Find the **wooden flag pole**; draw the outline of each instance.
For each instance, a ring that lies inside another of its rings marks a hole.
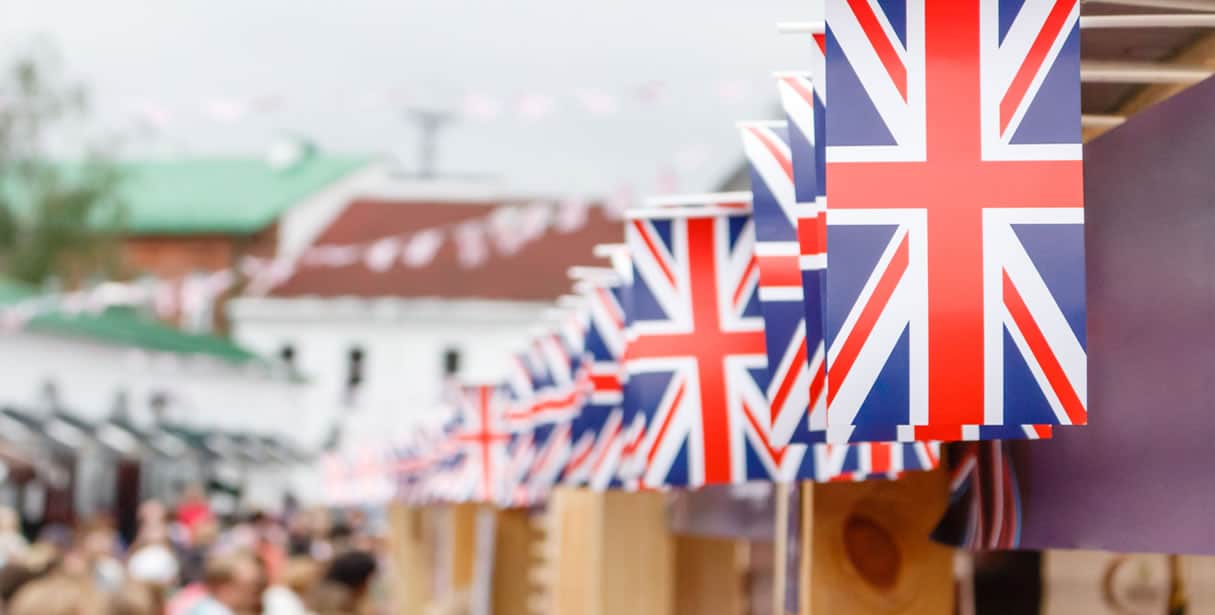
[[[806,484],[803,497],[803,531],[802,572],[806,590],[802,596],[802,615],[828,615],[833,613],[927,615],[953,612],[952,550],[931,541],[929,535],[948,503],[948,485],[944,470],[930,472],[908,472],[895,481],[876,480],[852,483]]]
[[[785,615],[785,598],[787,591],[787,584],[792,581],[787,578],[786,558],[788,557],[789,523],[789,500],[791,486],[787,483],[776,483],[774,491],[774,533],[773,556],[773,615]]]

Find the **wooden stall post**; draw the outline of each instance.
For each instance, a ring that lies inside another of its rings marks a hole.
[[[430,579],[433,569],[430,534],[427,530],[424,510],[405,506],[399,503],[393,503],[388,508],[390,558],[393,564],[392,595],[395,615],[423,615],[426,605],[432,600]]]
[[[850,483],[806,484],[803,493],[803,531],[802,572],[805,591],[802,595],[802,615],[827,615],[832,613],[930,615],[953,612],[952,549],[932,542],[928,537],[944,510],[948,500],[947,477],[942,470],[930,472],[910,472],[896,482],[879,480]]]
[[[476,520],[478,505],[471,503],[453,505],[449,510],[451,551],[450,570],[450,588],[453,594],[467,593],[471,588],[475,574],[476,554]]]
[[[740,615],[745,612],[743,553],[746,544],[739,540],[710,538],[694,536],[676,536],[675,541],[675,612],[681,615]]]
[[[552,497],[548,530],[553,541],[550,570],[552,603],[555,615],[672,615],[674,611],[674,548],[667,522],[664,496],[660,493],[593,492],[570,489],[557,489]]]
[[[537,542],[537,535],[531,525],[528,511],[520,509],[496,511],[496,538],[494,546],[491,596],[492,614],[497,615],[527,615],[531,612],[533,591],[531,572],[536,564],[534,556]]]

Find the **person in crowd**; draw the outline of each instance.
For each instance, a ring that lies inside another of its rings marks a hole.
[[[278,581],[282,573],[287,557],[287,537],[282,527],[274,517],[264,512],[259,511],[253,515],[251,522],[254,534],[254,543],[253,550],[266,567],[269,582],[274,583]]]
[[[0,566],[23,555],[28,548],[28,542],[21,532],[20,518],[16,511],[10,507],[0,507]]]
[[[337,555],[330,563],[322,582],[315,588],[311,603],[317,615],[358,615],[369,612],[368,598],[372,581],[377,568],[375,556],[363,551],[350,551]]]
[[[0,570],[0,604],[6,605],[10,604],[16,593],[26,585],[48,575],[60,564],[61,554],[57,547],[48,543],[37,542],[18,558],[9,560]]]
[[[305,510],[301,510],[287,517],[287,557],[315,557],[312,552],[311,514]]]
[[[214,518],[200,522],[192,533],[187,536],[186,542],[179,547],[180,578],[186,585],[202,581],[207,554],[212,550],[219,536],[220,530],[218,523]]]
[[[286,561],[279,583],[272,585],[265,593],[263,602],[265,610],[263,615],[310,615],[311,611],[306,604],[306,597],[311,596],[323,570],[320,564],[310,558],[296,557]]]
[[[99,590],[109,592],[117,590],[123,583],[125,576],[125,569],[115,556],[117,549],[117,535],[112,526],[103,520],[95,520],[85,524],[78,534],[76,543],[64,560],[64,570],[70,574],[79,574],[91,579]]]
[[[61,573],[56,573],[28,583],[18,591],[5,611],[6,615],[105,615],[103,610],[104,596],[98,593],[93,583],[86,577]]]
[[[105,598],[101,611],[101,615],[162,615],[164,611],[162,594],[155,588],[147,585],[135,582],[128,582],[117,591]]]
[[[195,483],[187,486],[183,492],[181,500],[176,509],[176,519],[193,535],[199,525],[207,521],[215,521],[214,516],[207,498],[205,489],[202,485]]]
[[[133,581],[146,584],[163,596],[176,586],[179,578],[179,566],[177,557],[166,540],[155,542],[149,541],[134,548],[127,560],[127,576]]]
[[[238,553],[220,555],[209,560],[205,570],[204,582],[206,591],[204,596],[186,611],[186,615],[242,615],[259,613],[261,609],[261,595],[264,584],[263,577],[263,570],[255,558],[245,553]]]

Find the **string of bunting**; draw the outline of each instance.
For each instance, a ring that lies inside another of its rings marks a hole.
[[[724,78],[709,82],[686,84],[670,80],[648,80],[611,89],[600,87],[582,87],[559,91],[528,91],[513,93],[482,91],[453,92],[446,107],[463,118],[483,122],[508,119],[530,122],[540,121],[562,113],[580,113],[592,117],[612,116],[633,109],[658,107],[673,98],[675,90],[687,87],[694,89],[696,99],[714,98],[728,105],[748,100],[753,92],[753,83],[741,78]],[[259,115],[269,115],[282,112],[290,106],[288,96],[273,93],[244,96],[228,94],[205,97],[188,110],[148,97],[126,101],[128,112],[142,125],[155,130],[167,130],[184,114],[200,114],[217,123],[234,124]],[[380,108],[396,108],[425,103],[434,106],[434,91],[428,91],[423,95],[403,90],[384,90],[341,101],[340,105],[359,111]]]
[[[486,215],[446,225],[439,225],[403,234],[386,235],[362,242],[345,244],[320,244],[309,247],[293,259],[246,256],[233,268],[190,274],[179,279],[143,278],[127,282],[108,281],[75,291],[47,293],[0,308],[0,329],[10,331],[19,329],[38,316],[56,312],[68,314],[99,313],[113,307],[150,307],[159,317],[167,320],[177,316],[188,322],[199,315],[210,313],[213,305],[244,282],[243,293],[262,296],[285,282],[300,267],[312,268],[361,266],[372,272],[383,273],[399,266],[415,269],[430,267],[443,244],[451,241],[461,268],[475,268],[485,265],[493,255],[510,256],[550,232],[571,233],[585,227],[591,207],[601,208],[608,217],[616,217],[627,204],[613,199],[601,204],[578,199],[560,202],[542,201],[498,206]]]

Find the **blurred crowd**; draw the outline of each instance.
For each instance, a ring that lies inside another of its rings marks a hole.
[[[127,545],[109,519],[102,517],[85,520],[72,527],[53,525],[41,528],[32,541],[22,534],[20,520],[13,510],[0,507],[0,615],[369,615],[377,613],[379,586],[377,581],[382,539],[358,510],[336,515],[325,509],[298,510],[279,516],[258,513],[239,518],[223,518],[213,513],[200,487],[187,488],[176,502],[146,501],[139,508],[137,531]]]

